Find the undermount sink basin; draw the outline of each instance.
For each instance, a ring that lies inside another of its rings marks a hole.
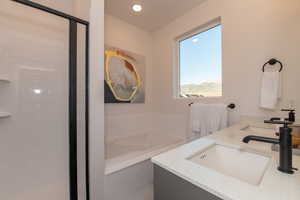
[[[188,158],[188,160],[199,165],[212,169],[227,176],[230,176],[253,185],[259,185],[261,182],[270,160],[270,157],[265,156],[250,152],[248,152],[240,148],[236,148],[217,144],[215,144],[202,151]]]
[[[248,134],[263,134],[272,136],[273,135],[274,137],[276,132],[275,129],[269,128],[265,128],[250,126],[248,126],[240,130],[245,131],[250,133]]]

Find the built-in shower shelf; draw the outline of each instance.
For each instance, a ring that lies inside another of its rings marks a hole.
[[[7,118],[11,116],[11,113],[5,112],[0,112],[0,118]]]
[[[7,75],[0,75],[0,82],[4,82],[9,83],[11,81]]]

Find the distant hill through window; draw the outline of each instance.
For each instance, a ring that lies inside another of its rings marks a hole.
[[[190,84],[182,85],[181,88],[181,93],[182,97],[213,97],[222,96],[222,84],[217,82],[204,82],[200,84]]]

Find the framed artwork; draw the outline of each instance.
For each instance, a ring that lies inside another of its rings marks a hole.
[[[139,103],[145,103],[145,57],[128,51],[117,48],[105,46],[105,103],[130,103],[134,104]]]

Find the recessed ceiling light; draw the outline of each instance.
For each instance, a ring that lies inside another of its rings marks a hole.
[[[142,5],[138,4],[134,4],[132,7],[133,11],[137,12],[141,12],[143,8],[142,9]]]
[[[195,44],[196,43],[200,40],[197,38],[196,38],[192,40]]]
[[[37,94],[41,94],[42,92],[42,90],[40,89],[33,89],[34,93]]]

